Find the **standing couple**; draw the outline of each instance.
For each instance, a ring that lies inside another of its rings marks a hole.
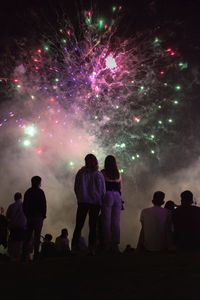
[[[101,228],[103,235],[103,246],[105,250],[119,251],[118,246],[120,242],[120,213],[122,208],[121,189],[121,177],[117,166],[115,157],[110,155],[105,158],[104,168],[100,173],[97,158],[92,154],[88,154],[85,158],[85,166],[80,169],[76,175],[74,188],[78,204],[76,219],[76,224],[72,240],[72,250],[78,250],[79,241],[81,237],[81,233],[87,214],[89,215],[89,240],[88,244],[90,253],[94,254],[96,249],[97,231],[97,226],[99,214],[101,210]]]

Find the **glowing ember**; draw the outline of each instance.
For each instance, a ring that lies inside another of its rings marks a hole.
[[[117,66],[116,62],[113,56],[111,55],[109,55],[106,59],[106,67],[110,69],[116,68]]]

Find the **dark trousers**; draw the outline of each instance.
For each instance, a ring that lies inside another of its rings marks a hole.
[[[34,250],[34,255],[37,255],[39,252],[40,241],[40,237],[42,229],[43,223],[43,217],[34,217],[27,220],[27,230],[26,237],[24,243],[24,252],[27,253],[27,254],[32,252],[31,249],[33,244]]]
[[[10,228],[10,231],[9,240],[14,242],[17,241],[17,242],[20,241],[24,241],[26,237],[26,230],[23,228]]]
[[[79,241],[81,236],[81,232],[84,225],[87,214],[89,214],[89,236],[88,241],[89,247],[94,247],[96,243],[96,234],[98,217],[100,210],[100,206],[95,205],[86,203],[79,203],[78,205],[76,217],[76,224],[72,240],[72,248],[78,248]]]

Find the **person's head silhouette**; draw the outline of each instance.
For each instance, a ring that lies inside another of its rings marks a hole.
[[[153,196],[153,198],[152,203],[156,206],[162,206],[164,203],[165,193],[161,191],[156,191]]]
[[[41,185],[41,181],[42,181],[41,177],[37,176],[35,176],[31,178],[32,187],[40,187]]]
[[[170,210],[174,210],[176,206],[174,202],[172,200],[168,200],[165,204],[164,208],[166,208]]]
[[[14,199],[16,201],[23,199],[22,198],[22,194],[18,192],[16,194],[15,192]]]
[[[98,169],[98,161],[95,155],[91,154],[87,154],[85,158],[85,167],[91,171],[97,171]]]
[[[51,234],[45,234],[44,241],[47,242],[51,242],[51,241],[53,237]]]
[[[180,196],[181,198],[181,204],[185,206],[189,206],[193,204],[193,193],[191,191],[187,190],[183,192],[182,192]]]

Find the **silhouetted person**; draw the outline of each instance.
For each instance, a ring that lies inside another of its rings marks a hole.
[[[38,176],[35,176],[31,178],[32,187],[27,190],[24,195],[23,209],[25,214],[27,218],[27,237],[25,243],[25,253],[27,248],[29,248],[32,238],[33,238],[34,251],[34,257],[37,258],[39,251],[40,241],[40,237],[43,225],[43,222],[46,217],[46,198],[43,190],[40,188],[42,179]]]
[[[96,157],[92,154],[88,154],[85,158],[85,166],[80,169],[76,175],[74,189],[76,196],[78,204],[77,212],[76,217],[76,224],[72,240],[72,250],[79,250],[78,245],[81,234],[82,229],[84,225],[87,214],[89,214],[89,244],[88,242],[90,252],[93,253],[96,247],[96,229],[97,225],[98,217],[102,203],[103,197],[105,193],[105,185],[104,178],[101,172],[98,171],[98,162]]]
[[[165,204],[164,208],[168,209],[168,210],[172,211],[177,207],[175,203],[171,200],[168,200]]]
[[[7,219],[4,215],[4,208],[2,207],[0,207],[0,245],[1,245],[5,248],[7,248],[7,242],[8,228]]]
[[[56,253],[55,245],[52,241],[52,237],[53,238],[51,234],[45,234],[44,240],[42,244],[41,245],[41,257],[45,258],[54,257],[55,257]]]
[[[64,256],[70,253],[69,241],[68,236],[68,230],[65,228],[61,230],[61,235],[56,238],[55,243],[56,251],[59,256]]]
[[[169,250],[173,250],[172,251],[176,249],[175,245],[174,228],[173,223],[172,221],[171,223],[171,225],[169,229],[171,233],[169,233],[168,238],[168,244]],[[168,200],[165,204],[164,208],[167,209],[171,216],[171,222],[173,217],[173,215],[174,213],[176,208],[178,207],[172,200]]]
[[[120,234],[120,216],[122,208],[121,189],[121,177],[117,165],[115,157],[109,154],[105,159],[104,166],[102,173],[104,176],[106,187],[106,193],[103,200],[102,209],[102,225],[104,238],[105,248],[106,251],[119,252]]]
[[[140,218],[141,223],[142,227],[138,243],[138,250],[142,249],[150,251],[162,251],[168,249],[168,234],[170,233],[171,223],[170,212],[166,209],[161,207],[164,203],[165,193],[158,191],[154,193],[152,202],[154,207],[147,208],[142,210]]]
[[[8,222],[8,225],[10,232],[8,243],[8,252],[11,259],[15,260],[19,260],[21,256],[22,252],[23,244],[25,237],[27,221],[26,217],[23,210],[22,195],[21,193],[17,192],[14,196],[14,200],[15,202],[10,205],[9,206],[6,213],[7,218]]]
[[[174,232],[175,238],[175,243],[178,249],[183,250],[200,250],[200,208],[192,205],[193,203],[193,195],[191,191],[187,190],[183,192],[182,192],[180,196],[181,198],[181,204],[175,211],[173,215]]]

